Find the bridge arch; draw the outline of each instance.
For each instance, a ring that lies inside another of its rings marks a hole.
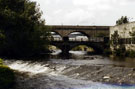
[[[54,46],[62,51],[63,47],[62,45],[58,45],[60,44],[56,42],[55,43],[51,43],[50,46]]]
[[[92,52],[96,51],[91,47],[86,45],[80,45],[76,46],[70,49],[72,50],[69,51],[83,51]]]
[[[100,53],[98,54],[103,53],[104,47],[104,43],[100,43],[86,42],[72,42],[71,44],[69,43],[70,44],[65,44],[62,42],[52,42],[51,46],[52,45],[53,45],[59,48],[60,50],[61,48],[62,53],[67,54],[65,53],[69,53],[70,50],[80,45],[85,45],[89,47],[93,48],[95,53]]]
[[[103,48],[105,48],[99,44],[95,43],[91,43],[87,44],[89,43],[83,43],[82,41],[82,43],[71,45],[70,44],[70,48],[69,51],[76,47],[80,45],[85,45],[92,48],[93,49],[95,53],[102,53],[103,52]]]
[[[60,50],[62,49],[55,45],[49,45],[48,47],[50,51],[53,50]]]
[[[56,34],[60,36],[61,38],[62,36],[59,32],[55,31],[52,31],[50,32],[52,36],[53,35]],[[53,34],[53,33],[54,33],[55,34]]]
[[[69,41],[88,41],[89,40],[89,36],[84,32],[78,31],[74,31],[69,34],[68,35]]]
[[[70,34],[78,32],[79,33],[83,34],[83,35],[88,37],[89,38],[90,37],[86,32],[82,31],[70,31],[67,36],[71,35]]]
[[[52,36],[53,40],[63,40],[63,38],[61,34],[60,34],[56,31],[52,31],[50,32],[51,34],[51,38]]]

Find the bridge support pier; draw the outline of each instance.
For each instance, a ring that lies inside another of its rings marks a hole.
[[[65,56],[69,55],[70,45],[68,44],[69,42],[69,37],[63,37],[64,42],[62,46],[62,50],[61,48],[62,52],[62,55]]]
[[[63,45],[62,49],[62,53],[64,57],[65,56],[69,54],[70,46],[68,45]]]

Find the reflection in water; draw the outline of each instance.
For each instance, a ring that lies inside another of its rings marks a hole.
[[[135,58],[112,58],[96,55],[88,55],[86,51],[72,51],[68,52],[71,54],[67,55],[63,55],[59,53],[61,53],[61,50],[57,50],[59,51],[56,51],[50,55],[50,59],[54,59],[53,60],[57,59],[61,61],[63,61],[63,59],[68,59],[68,61],[72,61],[70,60],[74,61],[73,60],[77,62],[76,60],[81,61],[83,61],[80,63],[85,62],[91,64],[100,64],[98,65],[103,64],[108,65],[112,65],[120,67],[130,67],[134,68],[133,67],[135,68]]]
[[[54,51],[50,54],[53,55],[57,55],[61,53],[63,51],[59,50],[52,50]]]
[[[50,59],[83,59],[84,57],[87,53],[86,51],[69,51],[69,54],[64,55],[60,52],[63,52],[60,50],[56,50],[52,52],[50,56]]]
[[[127,66],[126,63],[129,62],[129,65],[131,61],[127,61],[127,58],[126,60],[121,62],[119,61],[109,60],[109,58],[108,57],[98,56],[99,55],[90,56],[85,52],[75,52],[71,51],[69,52],[73,54],[71,56],[70,54],[70,59],[66,60],[63,60],[63,58],[58,58],[60,57],[54,58],[58,55],[55,55],[61,52],[59,51],[55,54],[56,53],[51,54],[55,56],[51,56],[50,61],[47,62],[43,61],[32,61],[14,60],[5,60],[5,64],[6,64],[13,69],[17,70],[21,72],[28,72],[30,77],[31,77],[30,79],[26,79],[18,81],[20,84],[19,88],[16,89],[135,89],[135,86],[121,85],[114,85],[98,83],[95,83],[89,80],[77,79],[76,79],[73,74],[71,78],[71,76],[63,75],[67,68],[69,70],[67,71],[72,71],[76,68],[81,66],[79,65],[116,65],[118,66],[123,65]],[[55,63],[55,68],[54,66]],[[36,80],[36,85],[35,83]],[[25,85],[23,85],[24,83]],[[36,76],[38,77],[35,77]],[[26,84],[25,83],[26,81]]]
[[[110,58],[112,62],[113,61],[114,62],[114,66],[127,67],[135,68],[135,58]]]
[[[50,55],[50,59],[56,60],[56,61],[60,60],[58,61],[63,61],[63,59],[66,60],[64,59],[68,59],[68,61],[72,61],[70,60],[74,61],[73,60],[77,62],[80,61],[81,61],[80,64],[83,62],[83,63],[85,62],[91,64],[97,64],[101,65],[99,64],[104,65],[102,64],[107,65],[111,65],[121,67],[128,67],[135,68],[135,58],[112,58],[96,55],[88,55],[86,51],[72,51],[68,52],[71,54],[67,55],[62,55],[60,50],[59,50],[57,51],[56,51]]]

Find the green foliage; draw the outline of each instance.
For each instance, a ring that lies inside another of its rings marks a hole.
[[[118,31],[114,31],[114,34],[111,35],[111,44],[113,47],[115,51],[118,47],[119,43],[119,41],[118,43],[119,39],[119,36]]]
[[[42,14],[37,5],[36,2],[33,2],[29,0],[0,0],[0,38],[0,55],[13,56],[23,57],[26,56],[31,56],[35,54],[37,54],[44,51],[45,50],[44,48],[45,44],[47,47],[48,43],[48,37],[49,33],[47,29],[48,27],[45,26],[45,21],[41,19],[41,16]]]
[[[130,36],[132,36],[132,38],[135,38],[135,30],[134,32],[135,28],[134,26],[132,29],[132,32],[129,32]]]
[[[74,51],[94,51],[94,49],[86,46],[87,45],[80,45],[72,49]]]
[[[115,49],[114,54],[115,56],[124,57],[126,56],[126,49],[124,45],[121,45],[119,48]]]
[[[104,55],[108,56],[112,54],[112,51],[108,48],[109,49],[105,49],[103,53]]]
[[[126,56],[131,57],[131,58],[135,57],[135,51],[131,50],[127,51],[126,52]]]
[[[1,65],[0,66],[0,89],[9,89],[13,87],[15,78],[13,70],[12,71],[9,67]]]
[[[3,61],[0,57],[0,65],[3,65]]]
[[[124,24],[129,22],[129,18],[128,20],[127,16],[122,16],[121,18],[116,21],[116,25],[119,25]]]
[[[113,51],[112,54],[116,56],[123,57],[127,56],[126,55],[126,49],[124,44],[120,44],[119,41],[119,36],[118,31],[115,31],[114,34],[111,35],[111,46],[113,47]]]
[[[120,57],[135,57],[135,51],[131,50],[126,50],[125,45],[123,44],[121,44],[117,41],[119,41],[119,36],[117,31],[115,31],[113,35],[112,33],[111,40],[111,46],[113,46],[113,55]],[[135,37],[135,32],[130,32],[129,34],[131,35],[134,40]],[[132,29],[134,29],[133,27]]]

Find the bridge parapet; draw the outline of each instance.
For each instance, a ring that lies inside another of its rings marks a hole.
[[[92,37],[101,36],[101,35],[105,37],[109,37],[109,30],[110,26],[66,26],[60,25],[62,26],[51,26],[51,27],[50,31],[58,33],[61,37],[65,37],[74,32],[80,32],[84,34],[88,37]]]
[[[66,43],[66,41],[71,42],[69,41],[74,42],[104,42],[105,40],[105,38],[103,37],[90,37],[87,39],[76,39],[78,38],[71,39],[67,38],[67,39],[62,38],[64,39],[58,38],[54,38],[50,39],[50,41],[57,42],[61,41],[65,41]]]

